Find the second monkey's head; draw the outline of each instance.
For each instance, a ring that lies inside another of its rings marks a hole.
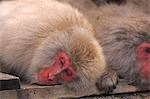
[[[64,84],[68,86],[69,88],[74,89],[80,89],[80,90],[84,89],[91,88],[90,86],[95,87],[95,83],[97,78],[104,72],[105,72],[105,60],[103,56],[102,50],[98,43],[95,39],[92,34],[88,33],[89,31],[86,30],[82,28],[73,27],[73,28],[67,31],[58,31],[50,36],[43,40],[39,47],[37,48],[32,61],[32,67],[30,70],[30,72],[35,79],[34,79],[33,83],[37,83],[43,85],[47,85]]]

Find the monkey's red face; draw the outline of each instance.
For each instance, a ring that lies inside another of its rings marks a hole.
[[[142,44],[138,46],[137,51],[136,55],[137,53],[137,60],[138,60],[141,67],[140,66],[142,78],[146,80],[150,80],[150,44],[148,43],[142,43]]]
[[[65,52],[61,52],[57,54],[54,60],[54,63],[50,66],[41,70],[38,75],[38,81],[42,84],[46,85],[50,85],[61,84],[61,82],[68,82],[72,81],[75,77],[76,76],[76,72],[74,68],[72,67],[70,58],[69,57]]]

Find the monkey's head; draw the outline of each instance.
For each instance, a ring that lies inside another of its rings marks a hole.
[[[80,90],[84,89],[89,90],[94,87],[96,87],[95,85],[97,78],[99,78],[102,73],[105,72],[105,60],[103,55],[102,50],[98,43],[95,39],[92,34],[88,33],[89,31],[86,30],[82,28],[73,28],[72,30],[64,31],[57,31],[57,32],[53,34],[41,43],[40,45],[36,50],[35,54],[34,54],[30,70],[30,73],[32,73],[32,80],[33,78],[35,79],[31,82],[33,83],[37,83],[43,85],[51,85],[60,84],[67,85],[69,88],[77,90],[81,89]],[[91,86],[93,87],[88,87]]]

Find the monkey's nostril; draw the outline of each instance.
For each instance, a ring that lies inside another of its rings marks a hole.
[[[53,81],[55,77],[53,76],[49,76],[48,79],[49,81]]]

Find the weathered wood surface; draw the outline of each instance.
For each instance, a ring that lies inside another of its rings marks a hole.
[[[21,84],[21,89],[19,89],[20,87],[19,83],[19,79],[20,78],[16,77],[6,74],[0,73],[0,86],[1,90],[4,89],[2,90],[4,91],[0,91],[0,99],[71,99],[71,98],[75,99],[79,98],[84,99],[123,99],[150,99],[150,91],[146,90],[147,91],[141,91],[136,88],[136,87],[129,85],[127,85],[124,81],[120,81],[119,85],[118,85],[114,91],[108,94],[105,94],[102,92],[95,91],[87,93],[73,92],[75,91],[70,90],[65,87],[61,85],[53,86],[47,86],[29,85]],[[6,81],[6,83],[3,83],[3,81]],[[10,90],[5,90],[8,89]],[[15,90],[12,90],[13,89]]]
[[[80,98],[83,99],[150,99],[150,91],[146,90],[147,91],[139,91],[136,87],[125,84],[127,83],[121,82],[113,92],[109,94],[103,94],[98,92],[94,92],[81,94],[74,92],[73,92],[70,90],[64,88],[66,87],[62,86],[47,86],[29,85],[23,85],[22,84],[21,89],[15,90],[4,91],[0,91],[0,99],[73,99],[71,98],[76,99]]]
[[[103,95],[96,95],[88,96],[80,97],[80,99],[150,99],[150,91],[139,91],[141,92],[136,92],[122,93],[111,94]],[[76,98],[71,98],[74,99]]]
[[[11,75],[5,74],[0,72],[0,90],[10,90],[19,89],[20,87],[20,82],[19,78]]]

